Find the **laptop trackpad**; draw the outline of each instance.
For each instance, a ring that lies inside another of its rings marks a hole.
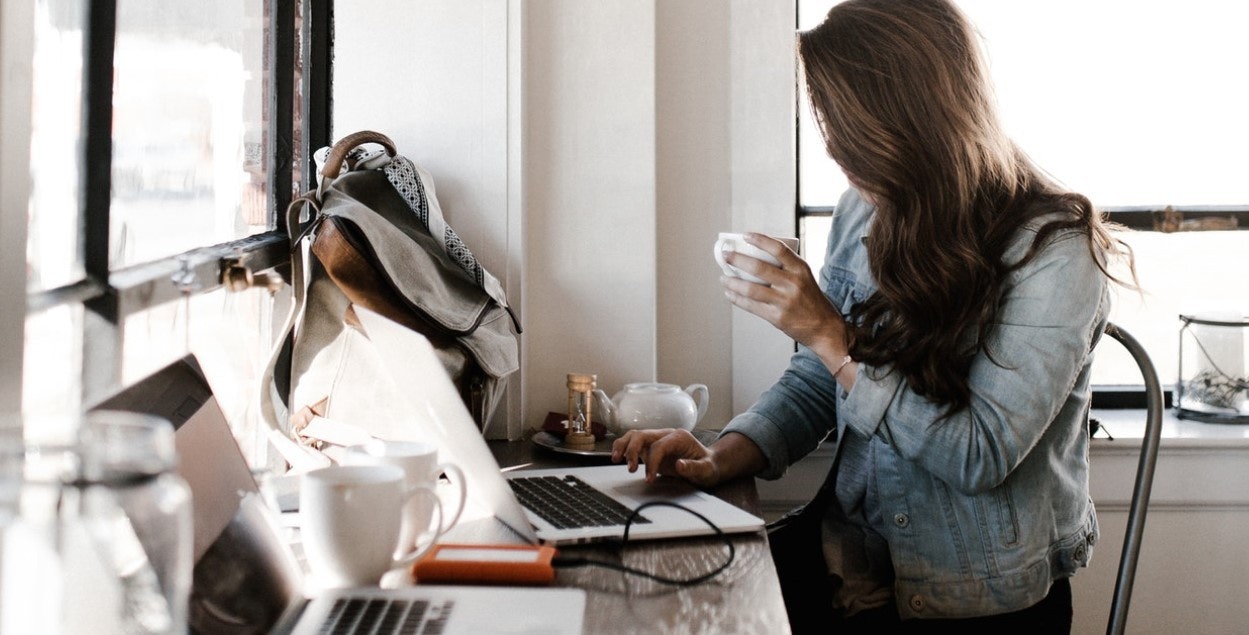
[[[636,478],[626,482],[618,482],[608,486],[610,492],[633,500],[641,503],[660,501],[685,503],[696,502],[707,496],[686,482],[673,478],[660,477],[655,483],[646,483],[642,478]]]

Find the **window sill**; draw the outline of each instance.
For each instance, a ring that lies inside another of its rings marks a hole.
[[[1162,419],[1161,445],[1168,448],[1239,447],[1249,448],[1249,425],[1206,423],[1176,418],[1175,409],[1168,408],[1164,411]],[[1147,412],[1143,409],[1092,409],[1090,417],[1098,419],[1115,440],[1105,439],[1101,432],[1093,441],[1093,448],[1112,448],[1118,446],[1138,446],[1144,435]]]

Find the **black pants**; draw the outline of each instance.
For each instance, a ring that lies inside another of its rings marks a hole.
[[[783,519],[769,528],[769,541],[773,559],[777,569],[792,630],[795,635],[810,633],[934,633],[956,632],[965,634],[986,633],[1011,633],[1013,628],[1020,633],[1069,634],[1072,626],[1072,600],[1070,582],[1065,578],[1054,582],[1046,598],[1031,607],[1012,613],[965,619],[917,619],[901,620],[893,604],[873,610],[865,611],[847,618],[832,608],[833,582],[828,575],[821,551],[819,513],[808,512]]]

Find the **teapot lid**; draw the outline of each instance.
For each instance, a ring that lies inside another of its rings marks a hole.
[[[679,391],[680,387],[674,384],[651,382],[636,382],[625,384],[624,390],[632,392],[666,393]]]

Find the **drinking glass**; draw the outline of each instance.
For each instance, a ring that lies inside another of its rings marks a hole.
[[[78,436],[77,454],[79,463],[76,472],[66,479],[67,495],[77,497],[80,511],[95,527],[104,529],[100,543],[122,584],[123,621],[128,633],[185,633],[193,564],[193,537],[191,495],[186,482],[176,473],[177,459],[173,425],[156,416],[114,411],[94,411],[85,417]]]

